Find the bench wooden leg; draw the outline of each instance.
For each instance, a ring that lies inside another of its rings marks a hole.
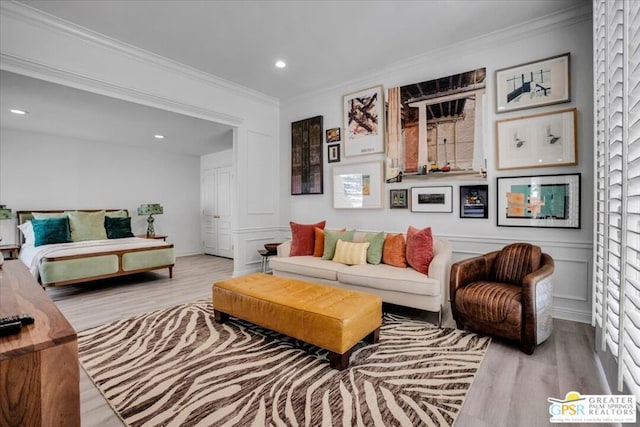
[[[351,349],[342,354],[337,353],[330,351],[328,352],[328,356],[330,367],[334,369],[341,370],[347,369],[349,365],[349,361],[352,350]]]
[[[215,309],[214,310],[214,318],[217,323],[223,323],[229,320],[229,314],[227,313],[222,312]]]
[[[376,329],[364,338],[365,341],[372,344],[375,344],[379,342],[380,330],[379,326],[377,329]]]

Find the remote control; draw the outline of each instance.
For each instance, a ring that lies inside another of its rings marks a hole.
[[[1,324],[0,325],[0,336],[5,336],[19,333],[22,327],[22,325],[20,321],[17,321],[13,322]]]
[[[21,315],[17,315],[4,317],[0,318],[0,325],[8,324],[18,322],[23,326],[31,324],[35,323],[34,322],[34,318],[27,314],[23,314]]]

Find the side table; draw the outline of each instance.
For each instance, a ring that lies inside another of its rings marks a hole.
[[[15,244],[9,244],[5,245],[0,245],[0,252],[8,252],[10,253],[10,257],[5,259],[16,259],[18,258],[20,246],[19,246]]]
[[[268,257],[277,255],[277,250],[272,250],[262,249],[257,251],[262,257],[261,267],[261,271],[264,273],[268,272],[267,271],[268,263]]]
[[[145,234],[141,235],[136,235],[136,237],[142,238],[153,239],[162,240],[166,242],[167,237],[169,236],[165,235],[161,235],[157,234],[153,236],[148,236]]]

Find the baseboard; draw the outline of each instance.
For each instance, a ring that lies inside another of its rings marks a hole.
[[[203,251],[198,251],[194,252],[184,252],[176,253],[176,257],[181,257],[197,255],[203,255]]]
[[[591,312],[587,312],[558,307],[553,307],[553,318],[578,322],[581,323],[591,324]]]

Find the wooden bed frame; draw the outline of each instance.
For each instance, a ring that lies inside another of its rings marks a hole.
[[[141,248],[123,249],[98,252],[94,254],[88,254],[61,256],[46,256],[41,260],[41,264],[77,260],[88,259],[96,257],[117,256],[117,270],[106,274],[92,274],[77,278],[70,278],[66,280],[60,280],[53,282],[42,283],[41,278],[40,279],[42,286],[55,287],[121,276],[145,272],[160,269],[168,268],[169,272],[169,278],[173,278],[173,269],[175,262],[170,264],[154,265],[142,268],[126,270],[124,268],[124,258],[129,254],[134,254],[138,252],[145,252],[170,249],[173,253],[173,244],[167,243],[161,246]],[[53,213],[62,213],[70,211],[87,212],[98,212],[103,210],[103,209],[81,210],[66,209],[68,210],[39,210],[17,211],[18,222],[19,226],[33,217],[32,212]],[[128,210],[124,209],[104,209],[104,212],[124,211],[128,214]],[[23,243],[23,236],[20,232],[19,241],[20,247]],[[173,258],[175,261],[175,254]]]

